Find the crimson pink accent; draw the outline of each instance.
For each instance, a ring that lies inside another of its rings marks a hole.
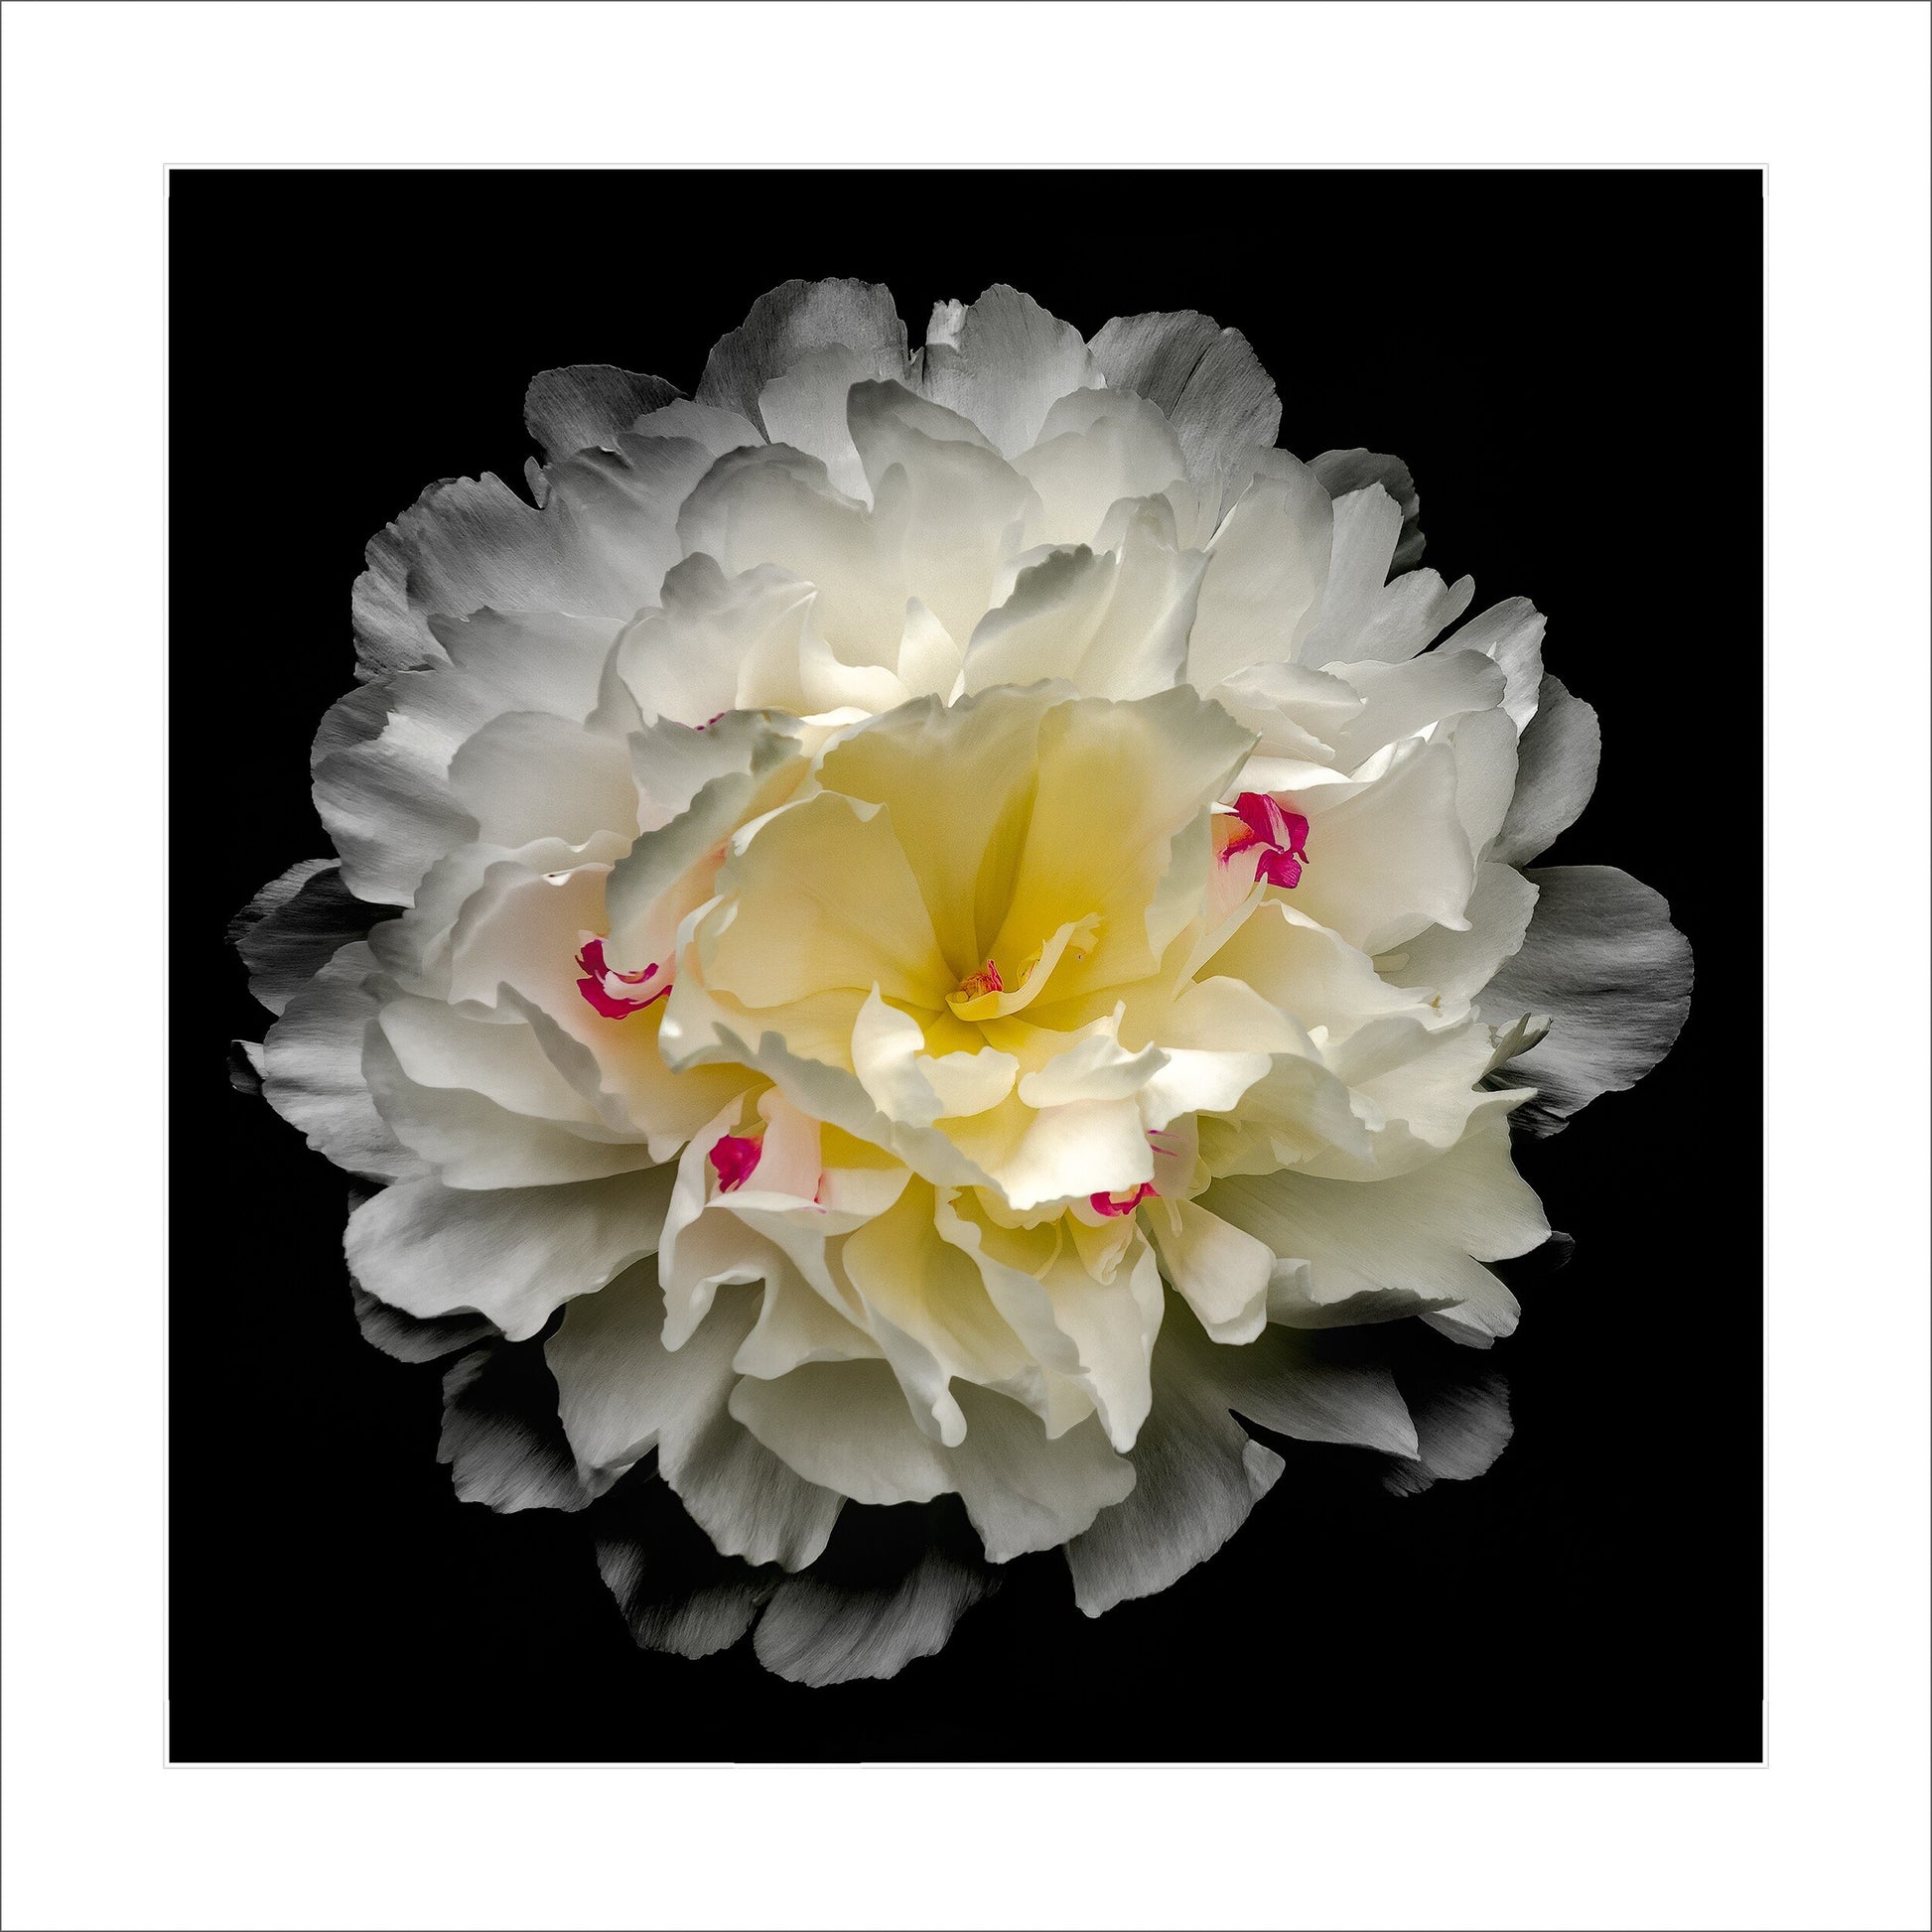
[[[761,1138],[727,1134],[719,1139],[710,1150],[708,1159],[719,1178],[719,1191],[732,1192],[742,1186],[755,1171],[761,1156]]]
[[[1306,846],[1310,827],[1305,816],[1288,810],[1266,793],[1244,792],[1234,801],[1234,809],[1245,829],[1227,841],[1220,854],[1223,864],[1240,852],[1261,848],[1256,860],[1256,877],[1267,884],[1290,890],[1299,885],[1308,856]]]
[[[694,728],[700,732],[706,731],[710,726],[715,724],[727,714],[722,711],[714,715],[706,721]]]
[[[1090,1195],[1090,1205],[1096,1213],[1105,1217],[1118,1217],[1133,1213],[1143,1199],[1156,1194],[1156,1189],[1151,1181],[1139,1184],[1126,1199],[1122,1200],[1117,1195],[1103,1191]]]
[[[996,962],[989,957],[984,968],[969,975],[961,982],[958,992],[962,998],[971,999],[1004,992],[1006,988]]]
[[[650,963],[639,972],[628,973],[606,966],[603,938],[587,939],[576,959],[577,968],[587,976],[576,983],[583,998],[604,1018],[621,1019],[641,1011],[669,993],[672,982],[668,979],[643,999],[632,998],[620,990],[622,986],[641,986],[657,976],[658,966]]]

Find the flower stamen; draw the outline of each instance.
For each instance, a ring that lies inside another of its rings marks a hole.
[[[1299,884],[1308,858],[1306,847],[1310,827],[1306,816],[1286,809],[1271,794],[1243,791],[1234,801],[1233,814],[1241,823],[1240,831],[1220,831],[1227,823],[1226,814],[1216,818],[1218,857],[1224,865],[1240,852],[1257,851],[1255,878],[1269,885],[1291,890]]]
[[[966,976],[960,983],[954,998],[962,1002],[1005,991],[1006,987],[995,960],[989,956],[984,967]]]
[[[1140,1183],[1135,1189],[1113,1192],[1099,1191],[1090,1195],[1090,1206],[1094,1212],[1104,1217],[1120,1217],[1133,1213],[1143,1199],[1158,1194],[1152,1181]]]
[[[624,987],[641,987],[656,977],[660,968],[651,963],[638,972],[623,972],[607,966],[604,952],[605,940],[600,937],[586,938],[574,963],[585,976],[577,981],[579,993],[603,1018],[621,1019],[643,1010],[669,993],[673,984],[669,977],[644,997],[636,998],[622,991]]]
[[[756,1134],[722,1136],[710,1149],[707,1160],[718,1176],[720,1192],[732,1192],[743,1186],[759,1165],[762,1150],[762,1131]]]

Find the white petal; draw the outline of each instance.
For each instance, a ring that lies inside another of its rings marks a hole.
[[[1406,944],[1401,953],[1379,962],[1387,979],[1396,985],[1440,994],[1453,1006],[1476,999],[1504,961],[1520,949],[1537,901],[1537,889],[1510,866],[1486,862],[1479,870],[1475,887],[1464,910],[1469,926],[1461,932],[1436,925]]]
[[[1245,984],[1306,1027],[1323,1026],[1331,1039],[1342,1039],[1366,1021],[1389,1014],[1416,1011],[1416,998],[1379,978],[1371,958],[1283,898],[1266,902],[1213,956],[1214,971]]]
[[[621,1138],[594,1119],[560,1123],[506,1107],[470,1088],[430,1086],[410,1078],[380,1026],[369,1029],[363,1044],[363,1073],[380,1114],[398,1140],[422,1158],[449,1185],[461,1189],[520,1188],[623,1174],[654,1165],[644,1140]],[[446,1077],[469,1077],[449,1061],[436,1069]]]
[[[464,618],[431,616],[428,625],[450,659],[450,670],[440,674],[446,685],[461,686],[474,697],[464,716],[480,724],[504,711],[540,712],[576,723],[587,719],[597,704],[602,673],[621,627],[614,619],[575,617],[552,612],[504,613],[483,609]]]
[[[1452,642],[1456,649],[1483,651],[1495,661],[1506,673],[1506,694],[1502,704],[1520,734],[1528,725],[1538,708],[1540,683],[1543,676],[1542,647],[1548,621],[1526,598],[1510,598],[1475,616],[1456,634]]]
[[[450,790],[457,804],[477,821],[479,840],[510,848],[547,836],[582,845],[604,830],[628,838],[637,830],[637,795],[624,743],[542,713],[511,711],[486,723],[457,751],[450,766]]]
[[[781,1582],[758,1626],[753,1643],[760,1664],[786,1681],[815,1687],[896,1676],[908,1662],[939,1653],[960,1617],[993,1588],[993,1579],[984,1567],[962,1562],[942,1549],[925,1549],[887,1587],[843,1587],[814,1571]]]
[[[1159,1130],[1183,1113],[1232,1111],[1249,1089],[1268,1072],[1271,1054],[1302,1049],[1302,1035],[1269,1000],[1235,978],[1218,976],[1181,986],[1176,997],[1155,1024],[1166,1053],[1166,1064],[1156,1071],[1140,1097],[1146,1126]]]
[[[992,601],[1013,546],[1015,528],[1038,507],[1032,487],[964,419],[891,382],[856,385],[848,401],[848,423],[876,500],[873,533],[903,594],[916,595],[950,635],[965,638]]]
[[[379,910],[349,894],[336,860],[321,859],[302,862],[262,888],[230,923],[227,934],[249,971],[249,992],[272,1014],[282,1015],[291,1000],[345,946],[365,937]]]
[[[1052,317],[1030,297],[1004,285],[995,285],[970,306],[955,302],[936,305],[927,331],[920,385],[925,396],[971,420],[1003,455],[1013,458],[1035,444],[1052,402],[1076,388],[1099,386],[1103,379],[1077,331]]]
[[[1397,663],[1365,662],[1334,667],[1364,700],[1362,708],[1338,728],[1330,741],[1334,760],[1341,769],[1352,770],[1383,746],[1427,732],[1441,722],[1496,707],[1504,693],[1505,679],[1501,670],[1481,652],[1449,646]]]
[[[1208,545],[1209,558],[1189,644],[1188,678],[1204,692],[1247,667],[1294,659],[1319,609],[1330,566],[1334,514],[1328,497],[1311,472],[1285,452],[1271,452]]]
[[[440,716],[439,702],[455,685],[426,670],[376,680],[345,696],[325,716],[312,752],[313,794],[318,814],[341,855],[345,880],[356,897],[379,902],[409,905],[424,874],[442,857],[476,837],[476,822],[448,795],[447,763],[471,725]]]
[[[1029,545],[1081,543],[1092,540],[1110,509],[1119,499],[1155,496],[1187,474],[1182,450],[1159,407],[1125,390],[1078,389],[1056,401],[1049,409],[1035,444],[1014,460],[1014,469],[1032,483],[1039,498],[1038,512],[1030,519],[1025,539]]]
[[[1493,844],[1507,813],[1516,779],[1517,746],[1515,730],[1506,713],[1499,708],[1465,715],[1455,723],[1449,741],[1457,768],[1455,808],[1473,854],[1480,859]]]
[[[606,1483],[599,1475],[581,1475],[557,1420],[557,1390],[538,1349],[495,1340],[453,1364],[443,1377],[443,1415],[437,1461],[450,1466],[457,1498],[508,1514],[533,1507],[580,1511]]]
[[[848,396],[855,385],[882,374],[875,356],[843,345],[834,345],[802,354],[781,373],[767,381],[758,396],[758,410],[770,441],[798,449],[824,463],[832,485],[844,494],[863,499],[870,495],[865,471],[847,425]]]
[[[941,1447],[918,1431],[895,1373],[884,1361],[810,1362],[771,1382],[741,1378],[730,1397],[730,1413],[803,1478],[862,1503],[925,1502],[953,1487]]]
[[[897,655],[908,589],[899,560],[897,528],[832,488],[822,463],[782,446],[740,449],[720,459],[685,499],[677,521],[685,552],[711,555],[728,578],[760,569],[773,570],[816,588],[815,620],[845,664],[889,665]]]
[[[934,1197],[928,1183],[913,1182],[890,1210],[855,1230],[844,1243],[840,1260],[864,1311],[864,1320],[899,1381],[914,1421],[924,1435],[955,1449],[966,1434],[966,1419],[951,1388],[952,1378],[993,1383],[1018,1382],[1027,1376],[1029,1359],[989,1299],[974,1266],[934,1229]]]
[[[722,1554],[798,1570],[821,1555],[842,1503],[839,1497],[800,1478],[730,1418],[726,1407],[736,1376],[732,1358],[754,1324],[759,1297],[744,1290],[724,1296],[709,1317],[675,1354],[661,1346],[662,1307],[653,1270],[645,1265],[592,1297],[574,1303],[544,1348],[557,1382],[564,1429],[580,1460],[593,1468],[628,1463],[656,1448],[660,1472]]]
[[[1279,431],[1281,410],[1274,383],[1239,331],[1219,328],[1212,319],[1197,312],[1169,312],[1113,319],[1095,336],[1090,346],[1094,361],[1112,388],[1133,390],[1157,404],[1171,419],[1193,476],[1215,480],[1236,466],[1251,449],[1272,446]]]
[[[1372,484],[1335,501],[1332,563],[1318,621],[1301,642],[1302,661],[1314,665],[1375,659],[1397,661],[1413,657],[1467,608],[1474,587],[1468,578],[1449,586],[1433,570],[1417,570],[1389,579],[1402,524],[1401,509],[1380,484]]]
[[[948,1452],[957,1488],[990,1562],[1000,1564],[1031,1552],[1057,1547],[1087,1529],[1101,1510],[1122,1500],[1134,1485],[1131,1463],[1114,1452],[1094,1416],[1048,1441],[1039,1418],[1019,1403],[989,1390],[963,1385],[958,1393],[967,1426],[963,1443]]]
[[[1419,497],[1411,471],[1399,458],[1358,448],[1327,451],[1311,460],[1309,466],[1331,497],[1338,498],[1378,483],[1398,505],[1402,516],[1401,533],[1390,565],[1397,573],[1411,571],[1420,561],[1426,543],[1419,527]]]
[[[1384,1481],[1394,1493],[1416,1493],[1440,1479],[1470,1480],[1488,1471],[1514,1435],[1506,1380],[1494,1371],[1474,1377],[1433,1379],[1420,1394],[1411,1392],[1409,1400],[1418,1441],[1417,1459],[1412,1465],[1397,1464]]]
[[[378,1011],[378,1002],[363,986],[375,963],[365,943],[356,942],[340,950],[318,976],[295,994],[263,1042],[262,1091],[270,1106],[306,1136],[311,1146],[350,1173],[396,1178],[424,1172],[423,1161],[400,1142],[378,1112],[362,1070],[365,1035]]]
[[[1277,1269],[1271,1318],[1296,1326],[1322,1326],[1467,1303],[1504,1321],[1515,1304],[1481,1262],[1523,1254],[1546,1238],[1549,1230],[1535,1196],[1510,1166],[1506,1123],[1490,1114],[1456,1148],[1401,1176],[1371,1181],[1319,1179],[1293,1173],[1218,1180],[1201,1199],[1201,1206],[1267,1243],[1288,1267]]]
[[[1524,944],[1482,993],[1483,1017],[1498,1026],[1524,1013],[1549,1015],[1553,1026],[1542,1041],[1508,1067],[1510,1080],[1539,1089],[1538,1100],[1521,1111],[1526,1124],[1550,1133],[1599,1093],[1627,1089],[1659,1062],[1675,1040],[1688,1013],[1693,972],[1690,945],[1670,921],[1664,897],[1619,870],[1601,867],[1536,869],[1527,875],[1540,894]]]
[[[589,447],[615,448],[618,435],[631,428],[638,418],[675,400],[676,387],[664,380],[603,363],[545,369],[531,380],[524,399],[524,423],[529,432],[543,447],[546,461],[554,461]]]
[[[1385,1362],[1334,1357],[1321,1336],[1273,1324],[1253,1346],[1220,1349],[1205,1366],[1231,1409],[1245,1419],[1297,1440],[1357,1447],[1395,1455],[1414,1456],[1419,1437],[1409,1408]]]
[[[1117,1023],[1110,1018],[1061,1036],[1068,1043],[1019,1080],[1018,1093],[1025,1105],[1040,1109],[1063,1107],[1076,1103],[1126,1100],[1139,1093],[1168,1061],[1168,1054],[1153,1045],[1131,1052],[1120,1043]]]
[[[713,558],[699,553],[674,567],[663,580],[660,609],[645,612],[621,633],[614,666],[646,722],[667,718],[697,729],[735,708],[800,702],[798,656],[810,587],[786,572],[760,567],[728,579]]]
[[[906,366],[906,334],[889,290],[880,285],[848,280],[807,281],[795,278],[759,297],[741,326],[720,340],[711,351],[696,392],[697,402],[733,410],[759,424],[758,399],[767,383],[807,355],[835,345],[855,350],[878,372],[898,372]]]
[[[1156,1348],[1155,1401],[1132,1451],[1136,1486],[1122,1502],[1100,1513],[1089,1530],[1066,1545],[1077,1604],[1094,1617],[1123,1600],[1159,1592],[1222,1546],[1280,1477],[1283,1458],[1252,1439],[1231,1419],[1224,1397],[1205,1371],[1218,1346],[1207,1340],[1184,1308],[1172,1307]]]
[[[942,1237],[976,1262],[994,1306],[1038,1361],[1088,1393],[1116,1449],[1131,1447],[1151,1400],[1148,1363],[1163,1308],[1157,1258],[1137,1235],[1133,1263],[1107,1284],[1092,1278],[1078,1254],[1051,1226],[1027,1233],[996,1227],[974,1212],[967,1196],[950,1203],[941,1196],[935,1221]]]
[[[351,1214],[345,1240],[349,1267],[368,1294],[411,1314],[428,1317],[475,1308],[514,1340],[534,1335],[561,1303],[597,1290],[657,1245],[669,1190],[670,1170],[557,1186],[480,1190],[451,1189],[432,1179],[403,1180],[371,1197]]]
[[[1450,747],[1410,741],[1382,778],[1331,806],[1324,791],[1302,792],[1296,802],[1311,819],[1307,866],[1292,898],[1296,908],[1327,925],[1370,955],[1396,947],[1435,923],[1460,928],[1475,877],[1466,834],[1454,812],[1458,767]]]
[[[1558,679],[1546,673],[1539,688],[1536,714],[1522,732],[1514,793],[1490,854],[1494,859],[1519,867],[1538,857],[1579,817],[1594,789],[1600,752],[1600,732],[1593,708],[1572,695]]]
[[[1144,505],[1133,512],[1119,549],[1096,554],[1084,547],[1054,552],[1041,563],[1022,571],[1007,602],[980,620],[971,636],[961,672],[968,693],[1003,684],[1029,684],[1042,678],[1063,678],[1087,696],[1129,699],[1168,689],[1179,680],[1205,560],[1199,553],[1175,549],[1156,509]]]
[[[756,427],[738,412],[679,398],[643,416],[628,426],[628,433],[641,437],[671,437],[698,444],[715,458],[736,449],[752,446],[763,441]]]

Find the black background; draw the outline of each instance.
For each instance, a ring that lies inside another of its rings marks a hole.
[[[1755,173],[183,173],[172,177],[175,1105],[172,1317],[172,1754],[182,1760],[951,1758],[1750,1760],[1760,1752],[1760,187]],[[459,1505],[437,1461],[438,1370],[396,1364],[359,1339],[339,1250],[345,1180],[263,1106],[227,1088],[225,1041],[266,1026],[221,938],[224,920],[266,878],[328,849],[307,795],[306,747],[322,711],[350,684],[348,594],[365,540],[437,477],[522,471],[521,390],[545,366],[609,360],[694,386],[708,347],[773,283],[834,273],[888,282],[918,341],[930,303],[1009,280],[1089,335],[1113,314],[1197,307],[1244,331],[1279,383],[1286,448],[1393,450],[1418,476],[1430,565],[1477,579],[1476,607],[1523,593],[1549,615],[1548,665],[1600,712],[1606,755],[1593,804],[1545,861],[1619,864],[1665,893],[1696,951],[1699,987],[1682,1040],[1660,1070],[1518,1159],[1578,1258],[1526,1291],[1523,1328],[1489,1358],[1510,1377],[1517,1436],[1488,1476],[1397,1500],[1354,1474],[1347,1452],[1288,1445],[1289,1472],[1219,1556],[1156,1598],[1084,1619],[1050,1559],[1026,1565],[928,1660],[891,1682],[809,1691],[766,1675],[748,1647],[697,1664],[633,1649],[573,1518]]]

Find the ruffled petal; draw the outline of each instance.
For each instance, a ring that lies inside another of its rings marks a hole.
[[[553,462],[589,447],[615,448],[618,435],[631,428],[639,417],[661,408],[679,396],[675,386],[661,378],[632,372],[609,364],[584,364],[543,370],[531,380],[524,398],[524,423],[529,433],[543,448],[546,462]]]
[[[730,1418],[726,1407],[737,1376],[732,1359],[756,1322],[759,1297],[743,1289],[722,1294],[705,1322],[673,1353],[662,1346],[663,1305],[652,1265],[639,1265],[597,1295],[574,1302],[544,1349],[560,1392],[563,1428],[579,1460],[592,1467],[624,1467],[656,1448],[660,1472],[723,1554],[799,1570],[821,1554],[841,1506],[842,1497],[803,1479]]]
[[[262,1093],[274,1110],[306,1136],[311,1146],[350,1173],[395,1179],[424,1172],[424,1161],[400,1141],[377,1109],[363,1074],[364,1039],[380,1008],[366,983],[376,964],[365,942],[354,942],[337,952],[319,974],[293,994],[279,1022],[270,1028],[262,1048]]]
[[[1114,318],[1096,335],[1090,345],[1094,361],[1111,388],[1132,390],[1156,404],[1170,419],[1192,477],[1217,481],[1235,468],[1253,448],[1272,446],[1280,429],[1281,407],[1274,383],[1241,333],[1197,312],[1182,311]]]
[[[1600,732],[1594,709],[1572,695],[1556,676],[1545,674],[1540,685],[1536,714],[1522,732],[1515,784],[1508,809],[1491,850],[1492,859],[1520,867],[1539,857],[1580,816],[1594,789],[1600,753]]]
[[[380,912],[348,892],[337,861],[320,859],[302,862],[262,888],[230,923],[227,935],[248,969],[250,993],[272,1014],[282,1015],[291,1000],[345,945],[364,938]]]
[[[906,332],[890,291],[883,286],[848,279],[790,280],[757,299],[744,324],[721,339],[711,350],[695,394],[699,403],[734,411],[763,429],[759,400],[766,385],[812,353],[836,347],[853,351],[875,374],[901,374],[907,367]]]
[[[956,301],[937,303],[929,321],[921,369],[922,394],[971,421],[1004,456],[1012,459],[1037,442],[1051,404],[1074,389],[1097,386],[1105,379],[1076,330],[1056,320],[1030,297],[1006,285],[995,285],[969,306]]]
[[[515,1341],[535,1335],[553,1311],[569,1299],[593,1293],[657,1246],[672,1178],[668,1169],[654,1173],[548,1187],[476,1190],[449,1188],[430,1178],[401,1181],[363,1202],[350,1216],[345,1243],[349,1269],[368,1294],[415,1316],[430,1317],[476,1309]]]
[[[1675,1040],[1688,1014],[1693,973],[1690,945],[1670,921],[1668,904],[1660,895],[1617,869],[1600,867],[1535,869],[1526,875],[1539,892],[1536,911],[1522,946],[1501,968],[1480,998],[1483,1016],[1498,1026],[1526,1013],[1550,1016],[1550,1033],[1505,1070],[1511,1084],[1536,1086],[1538,1097],[1516,1116],[1534,1132],[1555,1133],[1576,1112],[1602,1093],[1627,1089],[1658,1064]]]
[[[1330,567],[1334,515],[1328,496],[1311,471],[1285,452],[1270,452],[1208,544],[1209,560],[1188,644],[1187,679],[1203,692],[1212,692],[1223,680],[1251,666],[1295,661],[1319,610]]]
[[[499,1341],[468,1353],[447,1371],[443,1380],[443,1422],[437,1459],[452,1468],[453,1485],[459,1498],[508,1514],[533,1507],[575,1511],[585,1508],[602,1484],[581,1474],[558,1422],[556,1386],[537,1348]]]
[[[1219,1549],[1246,1520],[1256,1502],[1274,1486],[1285,1466],[1280,1455],[1253,1440],[1233,1421],[1222,1393],[1205,1370],[1217,1345],[1207,1340],[1185,1308],[1171,1308],[1155,1353],[1155,1402],[1133,1447],[1134,1488],[1124,1500],[1100,1513],[1091,1528],[1065,1545],[1077,1605],[1094,1617],[1124,1600],[1159,1592]]]
[[[1401,516],[1399,536],[1390,564],[1392,574],[1410,571],[1421,561],[1425,540],[1419,526],[1419,496],[1412,474],[1404,463],[1390,455],[1354,448],[1328,451],[1311,460],[1310,469],[1332,498],[1339,498],[1377,484],[1395,501]]]
[[[1296,1173],[1222,1178],[1201,1197],[1201,1206],[1266,1243],[1279,1259],[1271,1290],[1271,1319],[1299,1327],[1321,1327],[1428,1311],[1449,1311],[1463,1325],[1489,1335],[1508,1333],[1515,1323],[1515,1299],[1482,1263],[1526,1253],[1547,1238],[1549,1229],[1535,1195],[1510,1165],[1505,1117],[1486,1113],[1457,1147],[1400,1176],[1373,1181],[1322,1179]]]

